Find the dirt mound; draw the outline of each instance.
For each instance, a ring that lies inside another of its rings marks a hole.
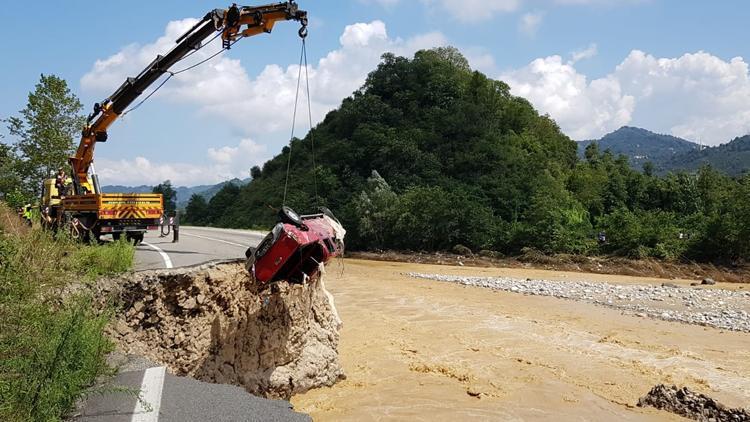
[[[750,421],[750,412],[743,409],[731,409],[702,394],[696,393],[685,387],[680,389],[675,386],[670,387],[660,384],[651,389],[648,394],[639,400],[638,406],[650,406],[675,413],[684,417],[700,421],[720,421],[743,422]]]
[[[124,305],[110,331],[124,353],[141,355],[167,366],[171,372],[210,382],[240,385],[253,394],[274,398],[286,398],[313,388],[331,385],[344,377],[338,358],[337,347],[341,322],[320,276],[310,280],[305,286],[281,282],[270,287],[258,285],[247,273],[240,262],[204,265],[185,269],[148,271],[106,281],[103,293],[113,293]]]

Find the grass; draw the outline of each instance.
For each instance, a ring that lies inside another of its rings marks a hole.
[[[0,204],[0,421],[61,420],[73,407],[76,401],[95,380],[98,376],[109,372],[104,357],[112,346],[103,333],[111,312],[98,310],[88,294],[61,295],[71,283],[90,282],[100,275],[112,275],[128,270],[133,264],[134,247],[124,242],[99,246],[79,244],[64,236],[55,237],[37,228],[27,229],[5,204]]]

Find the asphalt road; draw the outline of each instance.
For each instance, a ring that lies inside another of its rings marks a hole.
[[[78,414],[71,419],[81,421],[137,421],[141,422],[154,421],[307,421],[311,419],[306,415],[294,412],[287,401],[262,399],[248,394],[244,389],[234,386],[205,383],[194,379],[169,375],[164,368],[138,357],[128,356],[117,377],[109,381],[104,394],[92,394],[81,406]],[[197,227],[181,227],[179,243],[172,243],[172,234],[160,238],[159,233],[149,232],[136,252],[136,270],[159,269],[190,266],[216,260],[243,258],[248,246],[256,246],[266,234],[261,232]],[[133,394],[140,391],[141,401]]]
[[[269,400],[250,395],[244,389],[235,386],[206,383],[189,378],[170,375],[163,366],[153,366],[142,370],[122,372],[109,382],[110,388],[104,389],[103,393],[90,396],[84,408],[71,420],[90,422],[161,422],[248,421],[310,421],[309,416],[294,412],[289,402],[281,400]],[[140,392],[140,400],[135,396]]]
[[[172,243],[172,233],[165,237],[160,237],[159,232],[148,232],[142,244],[138,246],[136,253],[136,270],[155,269],[190,266],[216,260],[240,258],[244,258],[246,249],[250,246],[257,246],[266,233],[255,231],[182,226],[179,231],[179,243]]]

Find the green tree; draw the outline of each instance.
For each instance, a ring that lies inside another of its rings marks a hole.
[[[20,188],[28,195],[35,197],[39,194],[42,180],[51,176],[58,167],[65,165],[73,150],[75,136],[80,133],[85,120],[81,114],[82,106],[79,100],[70,90],[65,80],[53,75],[41,75],[40,81],[36,84],[34,92],[29,93],[26,107],[20,111],[20,116],[8,118],[8,132],[17,139],[16,148],[20,160],[17,167],[20,180]]]
[[[176,211],[176,199],[177,193],[173,188],[170,180],[166,180],[153,188],[152,191],[154,193],[162,194],[164,203],[164,211],[166,215],[171,216],[175,215]]]
[[[369,239],[364,243],[372,248],[385,248],[386,236],[390,234],[389,228],[394,214],[394,209],[398,203],[398,197],[393,191],[390,186],[377,171],[373,170],[371,177],[367,179],[367,187],[355,198],[354,203],[355,212],[358,217],[357,221],[356,232],[358,236]]]
[[[587,253],[593,245],[592,234],[592,227],[589,220],[589,215],[585,208],[564,187],[561,180],[547,172],[531,198],[530,204],[525,221],[527,225],[526,236],[523,243],[549,253],[565,252],[578,253]]]
[[[13,150],[12,146],[0,142],[0,196],[13,207],[18,207],[28,199],[23,197],[20,190],[20,181],[17,172],[18,160]]]
[[[183,222],[195,225],[206,225],[208,222],[208,211],[209,207],[207,202],[204,197],[198,194],[193,194],[190,199],[186,207],[186,214]]]

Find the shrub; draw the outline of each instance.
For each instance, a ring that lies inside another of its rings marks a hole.
[[[459,244],[456,244],[452,249],[452,251],[456,254],[465,256],[469,256],[473,255],[473,253],[471,249],[463,245]]]
[[[99,375],[108,371],[104,358],[111,345],[102,332],[108,320],[108,312],[99,312],[93,305],[91,296],[84,294],[62,296],[58,293],[71,283],[105,274],[113,274],[128,270],[132,264],[134,247],[124,242],[116,242],[110,245],[97,246],[80,244],[63,235],[53,237],[49,233],[36,229],[18,231],[15,226],[21,222],[6,205],[0,204],[0,421],[61,420],[85,390]]]

